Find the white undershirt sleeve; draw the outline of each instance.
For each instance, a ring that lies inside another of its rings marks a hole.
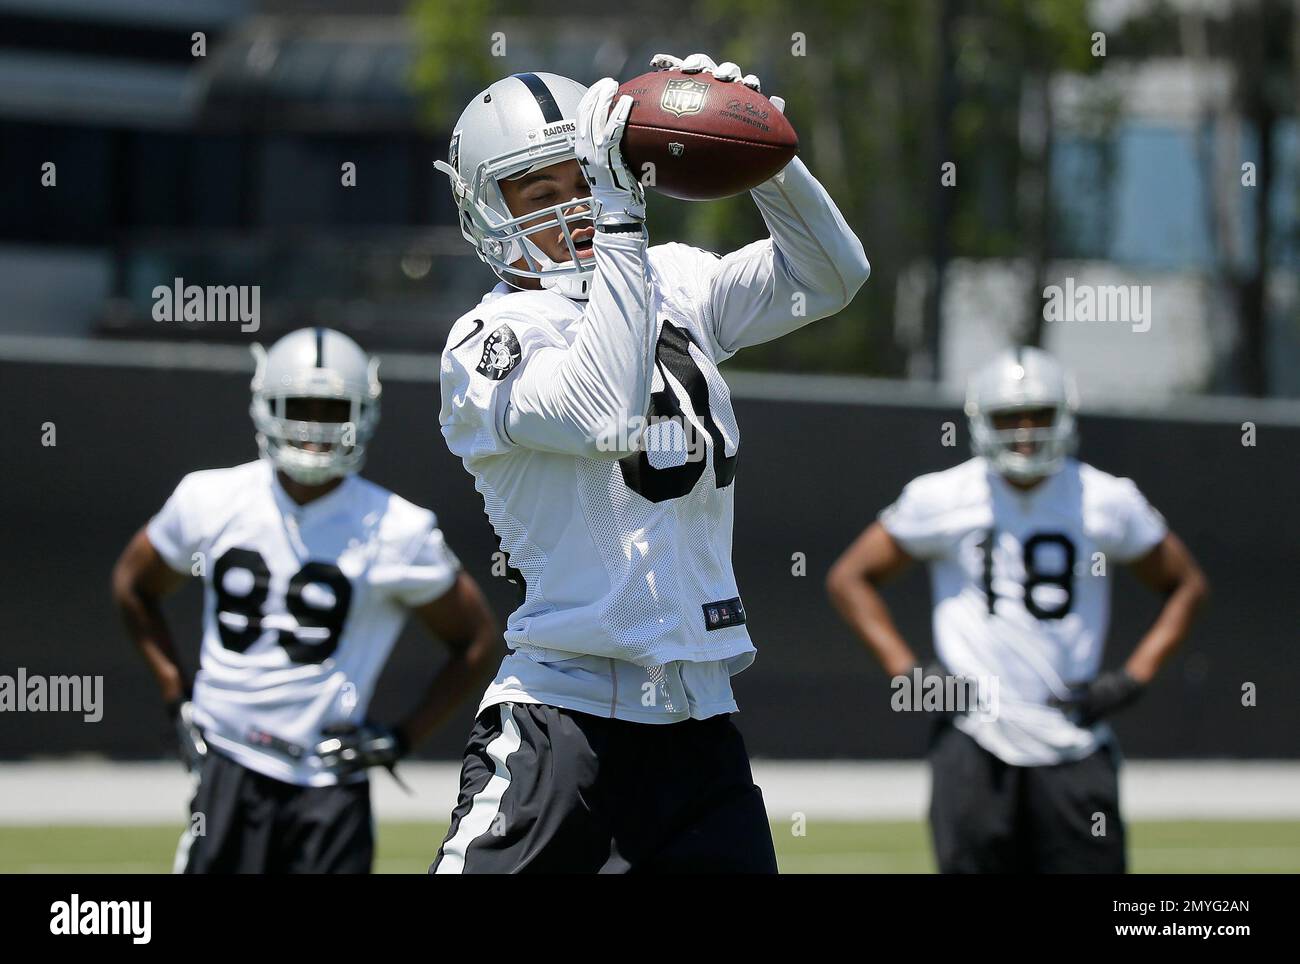
[[[745,246],[711,263],[705,279],[706,299],[716,340],[728,355],[739,349],[771,340],[844,309],[870,274],[870,265],[860,242],[829,195],[797,156],[781,173],[750,192],[770,232],[770,238]]]
[[[653,367],[656,326],[651,310],[645,231],[609,234],[597,231],[594,242],[596,273],[588,303],[574,340],[567,348],[547,344],[527,352],[509,385],[502,425],[505,436],[514,444],[541,450],[593,457],[620,458],[635,450],[640,439],[637,424],[647,411]]]

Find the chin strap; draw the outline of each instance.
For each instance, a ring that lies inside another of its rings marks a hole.
[[[539,279],[541,286],[544,290],[550,290],[574,300],[584,301],[588,299],[594,277],[594,267],[590,270],[579,273],[559,274]],[[521,237],[517,242],[523,249],[522,256],[529,265],[530,270],[545,271],[558,266],[527,237]],[[498,277],[517,288],[518,284],[498,271]]]
[[[590,274],[579,274],[575,275],[564,275],[541,280],[544,289],[551,290],[573,300],[584,301],[589,299],[592,280]]]

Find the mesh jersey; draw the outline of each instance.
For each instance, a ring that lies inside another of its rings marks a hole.
[[[948,470],[919,477],[907,485],[899,499],[880,514],[881,524],[910,555],[929,562],[934,597],[933,630],[937,654],[950,673],[998,680],[996,714],[958,716],[957,725],[1002,760],[1013,765],[1045,765],[1088,756],[1109,733],[1104,725],[1084,730],[1046,702],[1051,696],[1066,697],[1070,685],[1091,680],[1099,671],[1108,624],[1113,566],[1140,558],[1164,538],[1166,524],[1130,480],[1117,478],[1071,458],[1061,470],[1027,493],[1014,488],[978,457]]]
[[[568,348],[586,320],[581,305],[550,291],[515,291],[502,284],[453,326],[443,358],[441,424],[449,446],[474,477],[489,519],[526,592],[523,602],[508,619],[505,637],[511,648],[535,659],[555,659],[557,654],[604,656],[648,667],[676,660],[703,662],[753,653],[731,564],[734,480],[740,439],[728,389],[716,366],[731,354],[717,342],[701,288],[715,255],[677,243],[649,247],[650,310],[656,323],[653,379],[644,450],[621,459],[587,457],[514,445],[504,422],[512,373],[524,370],[532,353],[548,346]],[[503,349],[515,359],[494,361]]]
[[[197,719],[210,742],[245,766],[285,782],[317,786],[338,782],[310,752],[325,724],[364,720],[376,681],[411,607],[425,604],[446,592],[457,578],[459,563],[444,540],[434,515],[359,477],[349,476],[332,492],[300,507],[282,489],[269,462],[259,461],[230,468],[189,473],[147,527],[147,537],[168,565],[179,572],[201,574],[205,585],[203,641],[193,695]]]

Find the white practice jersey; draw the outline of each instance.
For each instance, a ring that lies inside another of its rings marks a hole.
[[[726,354],[711,338],[689,285],[712,255],[674,243],[649,249],[656,335],[645,349],[655,357],[649,413],[669,417],[647,441],[664,443],[653,450],[621,459],[594,450],[586,456],[515,446],[501,418],[500,396],[512,386],[509,378],[496,378],[484,362],[487,341],[513,340],[520,360],[549,347],[568,348],[578,332],[584,304],[548,291],[514,291],[503,284],[453,327],[444,361],[444,431],[453,452],[467,460],[510,565],[521,575],[527,598],[509,620],[505,638],[511,647],[545,659],[548,652],[614,657],[646,666],[677,660],[713,661],[753,652],[731,564],[732,512],[740,437],[728,390],[716,367]]]
[[[742,442],[729,392],[717,366],[744,346],[769,340],[842,308],[865,279],[869,269],[860,244],[823,190],[796,158],[781,175],[752,192],[773,236],[722,257],[679,243],[649,247],[641,233],[595,234],[595,274],[589,302],[572,300],[552,291],[514,289],[502,283],[452,327],[442,361],[442,430],[449,446],[472,474],[513,575],[524,591],[524,601],[508,619],[505,637],[512,651],[484,702],[525,699],[635,720],[672,720],[734,709],[728,677],[750,663],[754,650],[731,563],[733,505]]]
[[[327,494],[301,507],[284,492],[269,461],[257,461],[231,468],[195,472],[186,476],[147,528],[147,537],[168,565],[180,573],[201,575],[205,585],[203,641],[193,696],[197,719],[208,741],[243,765],[277,779],[301,785],[320,786],[338,782],[311,753],[325,725],[365,720],[374,685],[410,610],[444,595],[457,579],[459,563],[445,542],[434,514],[354,475]]]
[[[998,681],[994,712],[960,714],[955,724],[1004,761],[1013,765],[1048,765],[1084,757],[1111,735],[1104,724],[1082,729],[1047,702],[1052,697],[1067,698],[1071,685],[1091,681],[1099,672],[1108,627],[1112,579],[1116,566],[1142,558],[1166,536],[1166,524],[1132,483],[1070,458],[1059,471],[1026,493],[1010,485],[980,457],[947,470],[922,476],[909,483],[898,500],[880,514],[881,524],[909,555],[929,562],[934,599],[933,630],[937,656],[951,674]]]

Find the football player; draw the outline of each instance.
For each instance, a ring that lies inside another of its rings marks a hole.
[[[779,337],[847,305],[870,271],[862,247],[825,191],[798,158],[751,193],[772,236],[721,257],[685,244],[649,245],[643,189],[619,149],[631,102],[608,77],[589,88],[553,73],[522,73],[502,79],[474,97],[455,125],[448,162],[436,165],[450,177],[464,235],[501,282],[452,327],[442,359],[440,420],[447,443],[473,476],[522,597],[505,631],[510,651],[484,697],[465,754],[458,805],[431,872],[776,871],[770,826],[738,731],[730,678],[750,664],[755,655],[730,560],[734,489],[741,441],[720,363],[744,348]],[[758,79],[698,53],[684,61],[658,54],[651,66],[681,69],[758,89]]]
[[[931,743],[933,845],[941,872],[1124,872],[1124,828],[1118,808],[1117,740],[1103,718],[1135,701],[1186,635],[1207,590],[1206,579],[1185,546],[1132,483],[1076,460],[1075,397],[1072,380],[1055,359],[1038,349],[1024,348],[1002,353],[972,379],[966,406],[975,457],[946,471],[920,476],[846,551],[830,570],[827,585],[834,604],[890,674],[935,686],[932,676],[972,679],[993,705],[945,706]],[[905,570],[915,559],[929,563],[934,597],[933,634],[940,666],[919,670],[913,650],[897,631],[878,588]],[[1101,673],[1114,569],[1123,563],[1165,604],[1121,669]]]
[[[159,513],[133,537],[114,568],[112,592],[133,638],[150,666],[180,731],[183,755],[198,775],[192,818],[176,855],[176,870],[187,872],[369,872],[374,847],[367,768],[392,765],[444,719],[486,676],[496,660],[498,630],[477,586],[446,544],[433,514],[358,476],[379,417],[380,387],[376,366],[351,339],[333,330],[315,327],[287,334],[267,352],[258,347],[251,408],[262,459],[234,467],[194,472],[184,477]],[[382,725],[367,716],[373,688],[399,632],[411,612],[453,651],[418,703],[396,726]],[[202,577],[205,595],[200,667],[190,691],[159,601],[190,576]]]

